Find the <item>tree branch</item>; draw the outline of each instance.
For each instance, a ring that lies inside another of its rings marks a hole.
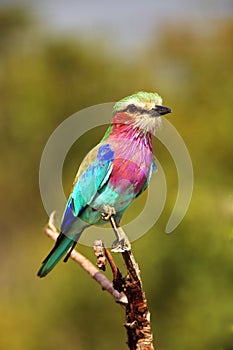
[[[85,257],[81,254],[75,250],[73,250],[70,256],[72,260],[73,260],[83,268],[98,284],[100,284],[101,288],[111,294],[116,302],[121,304],[124,306],[128,303],[127,299],[123,292],[122,294],[115,289],[114,288],[112,282],[104,275]],[[54,213],[52,213],[49,219],[48,225],[45,227],[45,231],[46,235],[52,239],[54,242],[58,238],[59,232],[55,226],[54,223]]]
[[[94,246],[95,255],[97,259],[97,266],[104,271],[106,263],[105,257],[109,263],[113,273],[113,283],[105,276],[84,256],[75,250],[71,252],[70,257],[84,269],[102,288],[110,293],[116,302],[121,304],[125,309],[126,320],[124,325],[127,331],[127,343],[130,350],[154,350],[153,343],[153,338],[150,323],[150,315],[140,275],[140,270],[131,250],[121,253],[127,270],[127,276],[123,277],[116,265],[110,252],[104,245],[102,241],[95,241]],[[49,222],[45,229],[46,234],[56,242],[59,232],[54,224],[54,213],[52,213],[50,217]],[[110,220],[111,225],[116,225],[112,216]]]
[[[117,290],[124,292],[128,300],[128,303],[125,308],[126,318],[125,326],[127,330],[128,339],[127,343],[130,349],[131,350],[154,350],[152,332],[150,324],[150,313],[148,307],[147,302],[143,288],[142,281],[140,275],[140,270],[138,265],[133,255],[132,251],[124,251],[122,255],[128,274],[123,280],[120,271],[118,275],[117,281],[112,281],[115,289],[117,285]],[[113,229],[115,230],[117,226],[113,216],[109,219]],[[119,283],[122,283],[122,289],[119,289]]]
[[[140,276],[140,271],[138,266],[133,255],[132,251],[127,251],[122,254],[127,270],[129,274],[128,279],[125,284],[124,292],[128,300],[128,303],[125,310],[126,314],[126,319],[125,326],[127,330],[128,340],[128,345],[131,350],[154,350],[152,332],[150,324],[150,313],[148,307],[147,302],[143,288],[142,282]]]

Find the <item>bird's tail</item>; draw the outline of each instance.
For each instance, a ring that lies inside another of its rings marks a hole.
[[[71,252],[75,246],[77,242],[73,240],[65,235],[61,233],[58,237],[54,247],[42,263],[42,265],[37,274],[39,277],[43,277],[47,275],[62,258],[67,252],[69,252],[68,253],[64,261],[67,261]]]

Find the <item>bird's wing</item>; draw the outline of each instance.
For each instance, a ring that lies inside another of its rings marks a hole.
[[[67,202],[66,208],[65,210],[61,227],[63,233],[63,227],[67,227],[67,225],[77,217],[88,204],[90,204],[97,192],[105,184],[109,177],[111,173],[112,169],[112,165],[114,158],[114,153],[109,144],[107,143],[101,143],[91,150],[84,159],[81,164],[77,174],[74,181],[72,190]]]

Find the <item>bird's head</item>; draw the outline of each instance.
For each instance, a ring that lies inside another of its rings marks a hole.
[[[161,123],[161,116],[171,112],[171,109],[162,105],[162,99],[157,93],[147,92],[139,92],[127,97],[126,97],[119,101],[114,105],[113,112],[113,123],[120,124],[128,124],[135,128],[139,129],[144,133],[150,132],[148,133],[154,134],[159,127]]]

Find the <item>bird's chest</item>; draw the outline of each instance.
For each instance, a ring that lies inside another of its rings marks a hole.
[[[115,151],[115,153],[112,171],[109,181],[109,184],[119,192],[125,192],[135,194],[139,192],[145,183],[148,177],[153,159],[153,154],[150,149],[143,145],[138,146],[138,145],[133,143],[129,143]]]

